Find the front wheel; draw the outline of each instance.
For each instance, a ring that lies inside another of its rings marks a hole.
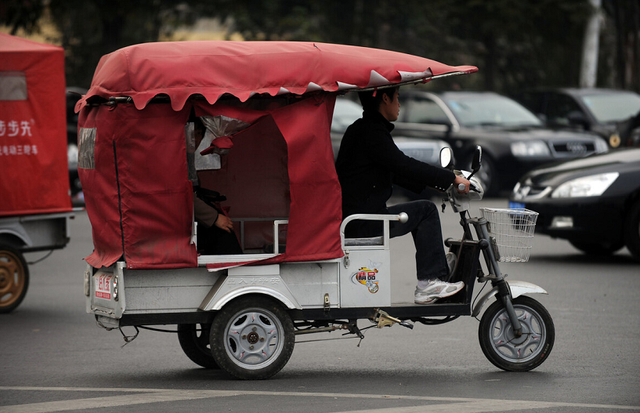
[[[29,274],[28,267],[22,253],[12,247],[4,245],[0,245],[0,313],[8,313],[12,311],[21,303],[25,296],[29,285]]]
[[[271,377],[280,371],[287,363],[293,351],[295,340],[293,323],[289,315],[280,304],[266,297],[256,296],[247,296],[238,299],[224,307],[215,317],[211,327],[210,343],[213,356],[219,366],[233,376],[240,379],[265,379]]]
[[[485,312],[480,322],[479,329],[479,341],[483,352],[490,362],[501,369],[509,371],[528,371],[534,369],[545,361],[553,346],[555,338],[555,331],[553,321],[547,310],[537,301],[524,295],[513,300],[513,306],[522,327],[522,334],[519,338],[515,336],[508,314],[501,301],[494,302]]]

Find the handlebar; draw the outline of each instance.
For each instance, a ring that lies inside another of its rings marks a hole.
[[[472,191],[480,193],[480,192],[476,186],[472,183],[470,181],[470,188],[469,186],[470,191]],[[461,183],[461,184],[458,185],[458,190],[460,191],[464,191],[465,187],[465,185]]]

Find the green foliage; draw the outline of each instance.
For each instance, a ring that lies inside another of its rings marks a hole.
[[[585,23],[592,12],[589,0],[420,0],[393,1],[389,0],[222,0],[212,1],[184,0],[178,3],[171,0],[5,0],[0,6],[0,22],[18,28],[37,29],[36,21],[43,12],[43,4],[48,4],[52,17],[63,34],[63,45],[67,52],[68,85],[88,86],[94,69],[102,55],[131,44],[158,40],[182,24],[195,23],[199,17],[215,17],[248,40],[295,40],[350,44],[387,49],[428,57],[452,65],[469,64],[479,66],[479,74],[434,82],[431,88],[465,88],[494,90],[507,94],[520,89],[539,86],[578,86]],[[638,24],[640,13],[638,0],[602,0],[610,23],[604,25],[600,55],[599,86],[612,86],[615,81],[623,86],[635,82],[633,87],[640,88],[637,70],[640,48]]]
[[[28,34],[38,30],[37,23],[44,10],[44,6],[41,0],[4,0],[0,5],[0,23],[10,27],[10,33],[14,36],[19,29],[24,29]]]

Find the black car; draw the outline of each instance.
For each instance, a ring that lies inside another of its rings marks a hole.
[[[640,95],[630,91],[607,89],[596,89],[557,88],[536,90],[521,92],[513,97],[536,114],[544,118],[548,126],[555,128],[577,128],[594,132],[606,139],[612,148],[623,146],[640,146]]]
[[[626,245],[635,259],[640,260],[640,148],[621,148],[609,153],[561,163],[533,170],[526,174],[514,188],[510,198],[510,207],[524,207],[539,213],[536,231],[557,238],[565,239],[581,251],[590,254],[612,254]]]
[[[483,166],[478,175],[483,182],[486,193],[492,195],[510,191],[523,174],[540,165],[560,160],[582,157],[595,153],[602,153],[608,150],[606,142],[600,137],[590,133],[569,131],[555,131],[544,127],[539,118],[514,100],[492,92],[447,92],[433,93],[412,89],[400,89],[401,110],[393,134],[400,136],[424,137],[442,139],[453,149],[458,165],[464,168],[469,167],[475,149],[479,144],[483,149]]]

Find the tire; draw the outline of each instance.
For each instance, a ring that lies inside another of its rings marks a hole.
[[[632,206],[625,221],[625,242],[634,259],[640,261],[640,200]]]
[[[4,245],[0,245],[0,313],[9,313],[19,306],[27,292],[29,284],[29,271],[25,260],[21,252],[14,248]]]
[[[295,342],[293,323],[289,315],[280,304],[269,298],[261,296],[246,296],[238,299],[225,306],[216,316],[212,324],[210,340],[213,357],[220,367],[234,377],[241,379],[268,379],[277,373],[285,366],[292,354]]]
[[[499,194],[499,184],[498,179],[499,179],[496,175],[496,171],[493,160],[486,155],[483,155],[482,164],[480,169],[476,175],[480,180],[484,189],[486,196],[493,196]],[[470,171],[472,162],[470,158],[465,164]]]
[[[190,360],[202,367],[209,369],[218,369],[220,368],[215,361],[211,352],[209,340],[211,325],[195,324],[182,324],[178,326],[178,338],[181,348]]]
[[[594,242],[585,242],[570,240],[569,242],[577,249],[589,255],[602,256],[608,256],[613,254],[625,246],[622,242],[614,244],[605,244]]]
[[[515,338],[506,310],[500,301],[494,302],[487,310],[482,317],[479,328],[479,339],[482,350],[489,361],[497,367],[507,371],[514,371],[519,372],[532,370],[544,362],[553,348],[555,337],[555,331],[553,322],[547,310],[537,301],[525,296],[521,296],[513,300],[513,305],[522,326],[523,334],[520,338]]]

